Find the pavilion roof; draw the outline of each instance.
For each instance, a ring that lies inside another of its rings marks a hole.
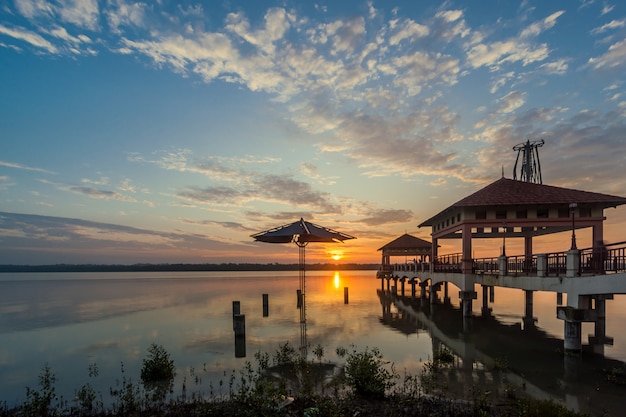
[[[439,216],[456,208],[468,207],[507,206],[560,205],[569,203],[601,205],[605,208],[626,204],[626,198],[611,195],[565,188],[510,179],[502,177],[496,181],[460,200],[436,215],[421,223],[418,227],[431,226]]]
[[[379,251],[382,250],[392,249],[395,250],[406,250],[427,249],[431,249],[432,245],[431,242],[421,239],[405,233],[401,236],[397,238],[378,249]]]

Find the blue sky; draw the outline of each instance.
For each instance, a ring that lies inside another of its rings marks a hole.
[[[516,154],[511,147],[527,140],[546,140],[540,151],[543,183],[626,197],[625,157],[626,153],[626,6],[614,1],[419,1],[266,2],[246,1],[196,2],[106,0],[13,0],[0,5],[0,263],[298,262],[294,245],[255,244],[249,235],[302,218],[358,237],[341,245],[310,245],[306,260],[325,262],[338,253],[347,261],[379,261],[378,248],[405,232],[428,239],[430,234],[416,225],[504,174],[511,179]],[[626,209],[608,209],[607,241],[624,240]]]

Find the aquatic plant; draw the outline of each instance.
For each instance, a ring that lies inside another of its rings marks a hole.
[[[385,367],[390,363],[383,361],[383,356],[379,349],[375,348],[371,349],[367,348],[360,352],[355,350],[347,355],[345,373],[346,384],[352,389],[355,394],[376,398],[383,398],[387,390],[393,387],[396,376],[392,365],[390,370]]]
[[[26,400],[21,407],[22,416],[38,416],[45,417],[52,413],[52,404],[54,400],[56,400],[55,388],[56,376],[51,370],[50,366],[46,362],[38,378],[39,390],[33,389],[29,387],[26,388]]]
[[[167,393],[171,392],[173,388],[173,384],[176,373],[174,363],[169,354],[162,345],[153,343],[147,348],[148,356],[143,361],[140,377],[146,391],[152,394],[152,401],[163,401]]]

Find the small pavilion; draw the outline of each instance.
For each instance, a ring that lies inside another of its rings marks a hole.
[[[462,239],[462,251],[460,259],[460,273],[472,274],[472,239],[483,238],[524,238],[524,256],[531,258],[533,253],[533,237],[567,231],[572,231],[571,249],[577,249],[575,235],[576,230],[584,228],[592,228],[592,247],[600,251],[604,240],[603,233],[604,209],[626,204],[626,198],[616,196],[509,179],[502,177],[478,191],[460,200],[422,223],[418,227],[430,226],[432,230],[432,260],[437,261],[437,242],[441,239]]]
[[[382,251],[382,266],[384,267],[391,264],[391,256],[401,256],[406,258],[410,257],[418,262],[428,262],[430,259],[433,252],[431,243],[427,241],[406,233],[399,237],[379,248],[378,251]]]

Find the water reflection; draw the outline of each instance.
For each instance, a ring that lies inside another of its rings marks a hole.
[[[539,399],[549,399],[563,404],[573,409],[593,414],[603,411],[619,416],[620,404],[626,391],[620,381],[611,380],[611,374],[622,373],[626,369],[623,362],[607,358],[589,351],[581,357],[563,355],[563,339],[551,335],[536,325],[537,321],[527,303],[525,313],[517,323],[507,324],[497,319],[492,308],[481,307],[481,314],[465,319],[460,308],[452,304],[448,298],[404,297],[396,295],[393,291],[378,289],[377,293],[382,309],[380,322],[406,335],[426,333],[430,336],[433,352],[438,352],[443,345],[455,355],[453,368],[447,372],[448,380],[444,383],[458,394],[466,394],[478,383],[482,389],[493,389],[502,393],[513,388]],[[589,341],[597,339],[595,334]]]
[[[38,375],[45,362],[50,365],[58,380],[57,393],[72,399],[76,389],[88,382],[105,395],[120,377],[120,364],[124,364],[125,373],[136,381],[147,347],[153,342],[162,344],[171,355],[177,367],[176,389],[178,393],[186,377],[188,390],[209,394],[211,383],[217,392],[220,381],[227,383],[229,372],[242,369],[245,361],[253,361],[256,351],[272,353],[288,341],[294,348],[323,346],[325,363],[343,363],[335,352],[337,347],[377,347],[400,373],[419,374],[438,346],[446,345],[456,353],[455,378],[466,383],[500,383],[494,369],[506,364],[511,371],[508,380],[539,397],[544,396],[566,403],[573,403],[581,409],[619,410],[616,405],[626,392],[622,385],[611,384],[608,379],[625,373],[626,338],[620,326],[626,318],[626,303],[622,297],[606,303],[606,335],[615,337],[614,345],[604,346],[607,359],[587,354],[571,361],[563,356],[563,324],[555,315],[556,296],[550,293],[534,293],[533,325],[524,323],[525,301],[523,292],[497,289],[488,311],[483,312],[479,301],[475,303],[470,326],[464,326],[456,291],[450,290],[445,302],[431,304],[430,299],[405,299],[390,298],[372,271],[307,271],[306,318],[304,322],[297,306],[298,273],[292,272],[78,274],[2,275],[0,281],[0,402],[15,403],[24,399],[26,386],[36,388]],[[245,315],[245,358],[235,357],[232,301],[240,301],[240,313]],[[99,376],[93,380],[87,375],[91,363],[98,366]],[[268,294],[268,315],[264,314],[263,294]],[[345,303],[344,288],[350,288],[350,301]],[[593,323],[582,330],[594,334]]]

